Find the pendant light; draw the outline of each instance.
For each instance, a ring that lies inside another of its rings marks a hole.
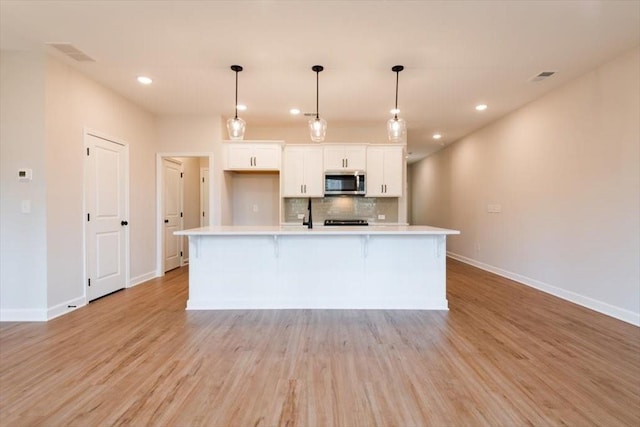
[[[314,142],[323,142],[326,134],[327,124],[325,120],[319,117],[319,72],[323,71],[323,66],[319,65],[314,65],[312,69],[316,74],[316,117],[308,121],[311,139]]]
[[[235,117],[227,120],[227,127],[230,140],[242,140],[244,136],[246,124],[244,120],[238,117],[238,72],[242,72],[243,67],[239,65],[231,65],[231,70],[235,72],[236,76],[235,85]]]
[[[394,117],[389,120],[387,124],[388,137],[390,142],[406,142],[406,123],[403,118],[398,118],[398,89],[399,73],[405,68],[401,65],[396,65],[392,67],[392,71],[396,73],[396,85],[395,102]]]

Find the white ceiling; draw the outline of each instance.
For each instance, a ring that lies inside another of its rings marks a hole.
[[[394,102],[395,76],[390,67],[399,63],[406,67],[400,74],[399,107],[408,123],[409,150],[415,158],[428,154],[498,118],[640,43],[640,0],[605,1],[275,1],[14,1],[0,0],[0,49],[45,49],[59,55],[44,43],[57,42],[71,43],[96,61],[68,63],[157,115],[229,115],[233,113],[234,75],[229,66],[241,64],[239,101],[250,108],[241,114],[249,126],[306,126],[306,118],[289,116],[289,108],[296,106],[309,113],[315,110],[315,74],[310,67],[317,63],[326,67],[320,75],[320,113],[331,125],[379,126],[387,120]],[[533,83],[528,80],[541,71],[559,71],[546,81]],[[152,77],[155,83],[147,88],[137,84],[135,77],[142,74]],[[484,113],[477,113],[473,107],[480,102],[490,105]],[[436,131],[444,137],[439,143],[431,138]]]

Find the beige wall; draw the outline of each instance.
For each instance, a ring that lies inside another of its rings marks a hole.
[[[85,151],[84,146],[84,130],[89,129],[129,145],[130,158],[130,283],[154,277],[155,261],[152,249],[155,245],[154,219],[155,215],[155,120],[154,116],[60,62],[39,52],[2,53],[2,66],[0,99],[2,103],[2,246],[1,315],[14,319],[43,320],[69,311],[67,305],[84,302],[84,262],[83,235],[84,223],[83,192]],[[28,183],[18,183],[14,176],[20,167],[33,168],[34,181]],[[22,200],[31,200],[31,214],[19,214]]]
[[[129,220],[130,246],[130,275],[133,282],[139,277],[147,277],[155,268],[155,260],[150,249],[155,246],[155,235],[153,225],[154,205],[154,161],[155,120],[153,115],[55,59],[48,57],[46,64],[46,142],[47,204],[48,304],[50,308],[84,295],[83,264],[83,172],[85,156],[83,130],[87,128],[129,145],[130,161],[130,214]]]
[[[38,53],[1,51],[0,56],[0,273],[0,320],[7,314],[15,319],[28,318],[44,318],[47,305],[46,294],[47,258],[46,238],[47,208],[46,204],[45,135],[44,121],[45,109],[43,94],[45,89],[44,57]],[[29,182],[19,182],[17,176],[19,168],[32,168],[33,180]],[[22,201],[28,201],[31,206],[31,213],[21,213]]]
[[[157,119],[157,152],[161,153],[184,154],[195,154],[201,156],[206,153],[213,157],[212,162],[209,166],[212,175],[211,186],[211,192],[212,210],[210,214],[211,225],[219,225],[230,218],[231,214],[226,204],[221,202],[230,198],[224,178],[222,156],[221,122],[219,116],[164,116]]]
[[[328,123],[327,131],[325,142],[332,142],[339,143],[343,142],[356,143],[364,143],[389,144],[386,127],[386,121],[382,122],[365,125],[359,124],[355,124],[351,126],[338,126],[334,124]],[[250,140],[283,140],[287,143],[292,144],[307,144],[311,143],[307,124],[308,118],[299,118],[292,121],[291,126],[281,127],[273,127],[255,126],[248,122],[245,134],[245,139]],[[224,130],[226,139],[226,127]]]
[[[457,142],[411,167],[412,223],[433,225],[459,229],[463,234],[449,238],[449,251],[467,261],[516,279],[554,294],[636,324],[640,323],[640,127],[640,49],[637,48]],[[502,213],[487,213],[487,204],[501,204]]]
[[[244,173],[226,172],[225,174],[231,183],[231,195],[230,200],[232,212],[232,225],[279,225],[280,221],[279,215],[280,209],[280,175],[277,173]]]

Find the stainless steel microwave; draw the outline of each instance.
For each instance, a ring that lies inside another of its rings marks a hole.
[[[355,172],[326,172],[324,176],[324,196],[345,195],[351,195],[364,196],[366,192],[365,177],[365,173],[357,171]]]

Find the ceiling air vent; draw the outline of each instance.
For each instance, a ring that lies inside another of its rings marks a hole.
[[[82,62],[95,62],[95,60],[84,53],[69,43],[47,43],[47,45],[53,47],[67,56],[77,61]]]
[[[546,79],[550,77],[556,73],[556,71],[543,71],[538,74],[530,79],[528,80],[531,82],[538,82]]]

